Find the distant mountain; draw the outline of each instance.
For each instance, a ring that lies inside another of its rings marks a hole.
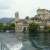
[[[15,18],[0,18],[0,23],[8,23],[13,20],[15,20]]]

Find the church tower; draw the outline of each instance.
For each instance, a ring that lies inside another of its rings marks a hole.
[[[17,22],[19,18],[19,13],[17,12],[15,12],[15,18]]]
[[[19,19],[19,13],[17,12],[15,12],[15,32],[17,32],[17,23],[16,23]]]

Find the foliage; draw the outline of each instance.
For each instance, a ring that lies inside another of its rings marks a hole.
[[[15,24],[13,23],[8,24],[4,25],[3,23],[0,23],[0,31],[12,30],[15,30]]]
[[[11,30],[15,30],[15,24],[13,23],[12,22],[9,26],[10,31]]]
[[[26,16],[25,20],[26,18],[28,21],[29,17],[30,16]]]
[[[44,31],[48,33],[49,32],[50,34],[50,26],[45,26],[44,29]]]
[[[2,31],[4,27],[4,26],[1,22],[0,24],[0,31]]]
[[[49,34],[50,33],[50,29],[48,29]]]
[[[29,26],[29,37],[33,37],[32,38],[36,36],[37,36],[37,32],[39,32],[37,30],[39,26],[39,25],[33,22],[34,23],[30,23]]]
[[[9,30],[9,25],[5,25],[3,30],[5,30],[3,31]]]

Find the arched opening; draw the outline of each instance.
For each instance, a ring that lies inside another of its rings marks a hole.
[[[26,27],[23,28],[23,32],[25,35],[26,31]]]

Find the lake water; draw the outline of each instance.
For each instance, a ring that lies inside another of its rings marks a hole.
[[[20,48],[22,45],[22,43],[17,41],[15,33],[0,33],[0,50],[16,50],[20,49]],[[20,46],[20,47],[19,48],[19,46]]]
[[[16,37],[16,34],[14,33],[0,33],[0,50],[50,50],[50,48],[35,48],[35,46],[32,46],[31,42],[29,40],[25,41],[18,41]]]

